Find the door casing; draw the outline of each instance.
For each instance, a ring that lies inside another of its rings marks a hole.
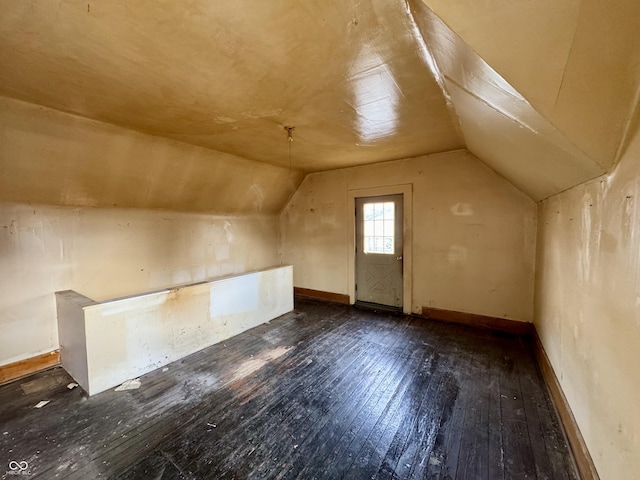
[[[355,283],[356,279],[355,270],[356,225],[355,218],[355,199],[361,197],[370,197],[399,194],[403,194],[403,240],[404,244],[403,251],[403,312],[409,314],[413,312],[412,295],[412,189],[412,184],[401,184],[377,187],[352,189],[348,190],[348,207],[352,221],[350,222],[351,226],[348,232],[348,265],[349,287],[349,299],[351,304],[355,304]],[[415,313],[420,313],[417,306]]]

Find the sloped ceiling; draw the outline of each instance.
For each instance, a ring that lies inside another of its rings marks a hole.
[[[463,0],[452,2],[444,0],[426,0],[426,4],[472,49],[572,142],[605,167],[609,167],[617,161],[625,146],[624,137],[637,108],[640,83],[640,2],[632,0],[521,0],[516,2],[503,0],[490,0],[482,2]]]
[[[410,6],[432,59],[432,68],[459,119],[467,148],[533,198],[539,200],[610,170],[624,152],[638,119],[638,96],[640,92],[640,36],[636,33],[640,20],[640,2],[632,0],[611,1],[579,0],[508,1],[502,0],[449,2],[442,0],[410,0]]]
[[[295,169],[316,171],[460,148],[464,146],[448,114],[440,89],[419,55],[419,41],[409,27],[409,16],[403,1],[364,0],[295,2],[291,0],[205,1],[110,0],[106,1],[25,1],[1,0],[0,5],[0,94],[156,135],[163,136],[250,159],[288,167],[288,146],[284,126],[295,126]]]
[[[310,172],[466,148],[537,201],[610,170],[623,152],[636,119],[640,82],[640,3],[635,0],[604,1],[588,0],[457,1],[436,0],[248,1],[238,2],[119,0],[103,2],[61,0],[56,2],[0,0],[0,95],[279,167],[290,167],[285,126],[295,126],[292,162],[294,170]]]

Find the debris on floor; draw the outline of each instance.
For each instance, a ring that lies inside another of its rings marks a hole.
[[[167,367],[166,367],[162,369],[162,372],[166,372],[170,369]]]
[[[36,408],[41,408],[49,403],[50,401],[46,400],[48,401],[41,401],[33,407]]]
[[[218,426],[215,424],[211,423],[207,423],[208,428],[209,427],[215,428]]]
[[[114,390],[116,391],[123,391],[136,389],[140,388],[141,384],[139,378],[135,378],[137,379],[131,379],[124,382],[119,386]]]
[[[58,386],[64,384],[65,378],[58,375],[53,375],[49,374],[42,377],[37,378],[33,380],[24,382],[20,385],[22,390],[25,395],[29,395],[49,390]]]
[[[79,386],[77,383],[72,383],[74,382],[70,383],[67,386],[68,389],[71,390]]]

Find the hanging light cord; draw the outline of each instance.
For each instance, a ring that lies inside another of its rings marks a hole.
[[[287,132],[287,138],[289,146],[289,165],[290,175],[292,171],[292,144],[294,139],[293,138],[293,132],[296,128],[292,126],[285,126],[284,128]]]

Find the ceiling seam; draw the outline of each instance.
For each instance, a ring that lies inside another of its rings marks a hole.
[[[559,87],[555,98],[553,110],[555,111],[564,83],[569,61],[572,55],[579,23],[580,23],[580,17],[582,10],[582,0],[579,6],[578,14],[576,16],[576,21],[574,29],[572,36],[571,42],[564,65],[563,71]],[[549,120],[550,124],[552,122]]]

